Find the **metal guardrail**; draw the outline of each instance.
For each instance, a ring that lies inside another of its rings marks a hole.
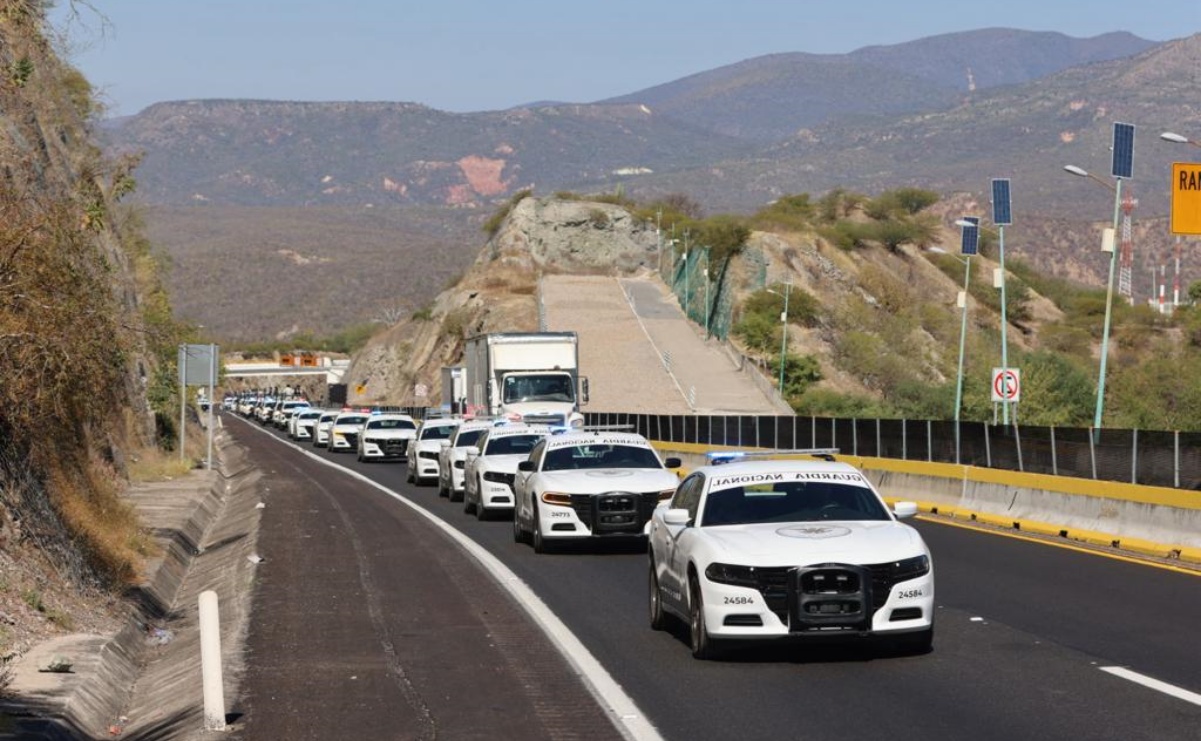
[[[784,449],[830,447],[858,456],[950,463],[1007,470],[1195,490],[1201,490],[1201,433],[1191,432],[991,425],[987,423],[892,419],[854,419],[790,416],[691,415],[662,415],[631,413],[585,413],[585,425],[627,424],[640,434],[658,441],[728,446]]]

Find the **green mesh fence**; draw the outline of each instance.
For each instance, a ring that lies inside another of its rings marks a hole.
[[[707,334],[723,341],[728,338],[734,318],[735,301],[739,278],[752,290],[761,290],[767,286],[768,259],[760,249],[745,248],[741,253],[738,263],[741,267],[737,270],[730,262],[710,268],[709,261],[710,250],[706,247],[697,247],[690,249],[687,258],[673,252],[664,255],[661,274],[671,287],[685,313],[691,321],[707,329]]]

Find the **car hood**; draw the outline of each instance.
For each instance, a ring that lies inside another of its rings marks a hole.
[[[415,433],[413,430],[385,429],[370,429],[364,431],[364,436],[375,439],[409,439],[413,437]]]
[[[595,494],[616,491],[641,492],[658,491],[675,488],[679,481],[678,477],[670,471],[663,469],[651,469],[594,469],[545,472],[541,474],[544,489],[569,493]]]
[[[774,523],[704,527],[698,529],[712,546],[713,560],[743,565],[766,566],[803,565],[828,562],[867,564],[903,559],[929,552],[919,534],[912,527],[893,521],[823,521],[815,522]]]
[[[522,461],[528,459],[528,454],[521,453],[517,454],[495,455],[481,456],[478,460],[477,466],[487,470],[505,473],[516,473],[517,465]]]

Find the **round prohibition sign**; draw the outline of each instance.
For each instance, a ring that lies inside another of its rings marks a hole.
[[[995,401],[1012,402],[1020,400],[1020,375],[1018,369],[995,369],[993,379],[993,396]]]

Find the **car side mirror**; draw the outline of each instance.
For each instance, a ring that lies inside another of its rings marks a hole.
[[[478,456],[480,453],[480,449],[475,446],[469,446],[465,448],[465,452],[467,456]]]
[[[440,440],[439,443],[441,448],[449,448],[451,443],[450,444],[450,440]]]
[[[529,460],[523,460],[518,463],[517,468],[518,471],[526,472],[530,472],[535,470],[535,465],[533,461]]]
[[[664,464],[665,468],[672,469],[680,468],[682,464],[681,459],[677,457],[669,457],[665,459]]]
[[[666,525],[679,526],[687,525],[691,519],[691,515],[688,509],[676,508],[674,509],[669,509],[664,512],[663,519]]]
[[[918,510],[916,503],[911,501],[902,501],[895,503],[893,509],[894,515],[899,519],[903,519],[910,518],[916,515]]]

